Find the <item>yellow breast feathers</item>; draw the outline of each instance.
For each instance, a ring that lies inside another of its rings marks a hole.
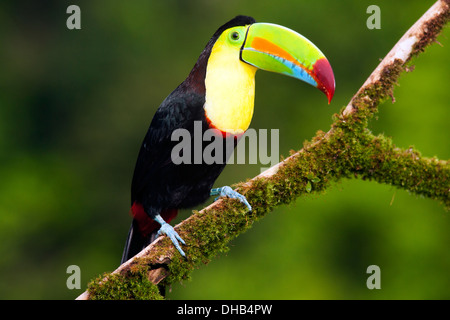
[[[222,131],[234,134],[244,133],[249,126],[252,118],[254,106],[255,82],[255,75],[257,68],[241,61],[239,55],[239,47],[227,41],[228,36],[224,33],[216,42],[212,50],[207,66],[206,77],[205,81],[206,93],[204,109],[207,117],[213,126]]]

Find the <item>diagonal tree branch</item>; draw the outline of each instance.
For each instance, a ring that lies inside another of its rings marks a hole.
[[[305,193],[322,191],[331,183],[340,179],[355,176],[393,185],[442,202],[446,208],[450,207],[449,192],[450,166],[448,161],[422,157],[417,150],[397,148],[390,139],[382,135],[374,136],[367,128],[368,122],[378,110],[380,102],[390,97],[400,74],[407,69],[407,63],[416,55],[424,51],[425,47],[432,43],[450,18],[450,0],[439,0],[409,29],[377,67],[339,115],[335,115],[331,129],[326,133],[320,132],[300,150],[268,170],[248,181],[237,185],[239,192],[244,193],[254,209],[250,214],[237,200],[220,199],[177,225],[176,230],[188,245],[186,249],[187,259],[182,258],[166,237],[160,237],[132,259],[124,263],[112,273],[103,275],[90,283],[88,290],[77,299],[162,299],[156,285],[167,285],[188,277],[190,272],[201,263],[206,263],[214,256],[227,250],[227,243],[250,227],[255,222],[278,205],[290,202]]]

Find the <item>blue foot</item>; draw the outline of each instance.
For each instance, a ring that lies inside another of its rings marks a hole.
[[[153,219],[162,225],[158,232],[158,236],[164,234],[168,236],[171,240],[176,248],[184,258],[186,256],[184,252],[181,248],[179,242],[183,244],[183,245],[187,245],[184,241],[178,234],[171,225],[170,225],[164,221],[160,215],[158,215]]]
[[[232,189],[232,188],[228,186],[223,186],[225,187],[212,189],[210,195],[213,196],[217,195],[220,196],[215,199],[216,200],[220,197],[225,197],[237,199],[242,203],[244,203],[251,212],[252,208],[245,197]]]

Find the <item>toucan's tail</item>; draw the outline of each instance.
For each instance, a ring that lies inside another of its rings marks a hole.
[[[152,232],[149,236],[144,236],[140,233],[138,227],[137,222],[134,218],[130,227],[121,260],[121,264],[132,258],[134,256],[147,246],[155,239],[157,235],[157,231]]]

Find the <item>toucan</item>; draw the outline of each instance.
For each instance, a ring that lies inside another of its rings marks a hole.
[[[167,235],[182,256],[186,257],[181,245],[187,245],[169,223],[176,216],[179,209],[193,207],[206,201],[212,195],[239,199],[250,211],[252,207],[245,197],[228,186],[212,189],[213,185],[225,166],[229,153],[223,152],[223,161],[209,162],[204,160],[178,163],[177,157],[186,156],[186,149],[174,154],[173,150],[179,144],[179,140],[173,138],[174,131],[181,130],[191,133],[193,140],[199,123],[202,133],[213,128],[215,134],[214,139],[233,139],[233,147],[249,127],[254,110],[255,74],[258,69],[274,72],[296,78],[316,87],[326,94],[329,104],[335,92],[335,79],[330,63],[316,46],[302,35],[290,29],[276,24],[266,23],[257,23],[252,17],[239,15],[220,27],[208,42],[188,76],[176,89],[167,96],[156,111],[140,148],[131,185],[131,214],[133,218],[122,257],[122,263],[131,258],[160,235]],[[192,159],[207,146],[207,142],[203,141],[200,150],[188,150]]]

